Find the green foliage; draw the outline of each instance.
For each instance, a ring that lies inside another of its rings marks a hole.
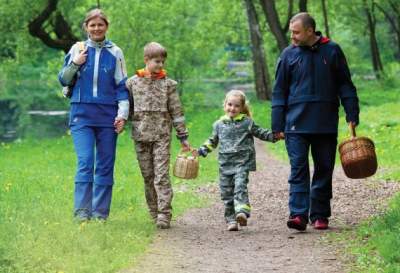
[[[224,55],[223,49],[227,43],[247,43],[246,29],[242,27],[246,21],[240,5],[232,5],[230,1],[202,1],[195,2],[186,0],[164,1],[159,0],[150,2],[136,1],[117,1],[103,7],[113,20],[110,26],[110,37],[114,40],[124,49],[129,71],[133,71],[143,66],[143,46],[150,41],[157,41],[166,46],[168,52],[167,69],[172,77],[181,81],[190,78],[196,77],[200,74],[204,77],[221,75],[221,71],[225,67],[217,65],[219,58]],[[229,14],[225,12],[228,6],[230,10]],[[126,18],[126,20],[118,20],[114,18]],[[123,9],[119,8],[123,4]]]

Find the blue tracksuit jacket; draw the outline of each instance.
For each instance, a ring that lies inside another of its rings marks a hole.
[[[59,75],[59,81],[64,86],[73,84],[73,76],[77,74],[71,99],[70,125],[78,124],[83,125],[113,127],[114,120],[117,115],[118,106],[118,102],[128,100],[128,91],[125,86],[127,78],[124,58],[121,49],[110,41],[95,42],[89,39],[85,43],[88,49],[86,62],[82,65],[78,66],[72,63],[74,56],[80,52],[76,43],[65,57],[64,65]],[[122,116],[127,119],[127,110]]]

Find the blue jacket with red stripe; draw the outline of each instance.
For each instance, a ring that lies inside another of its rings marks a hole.
[[[338,113],[340,102],[344,107],[347,121],[359,122],[359,107],[356,89],[352,82],[350,72],[344,55],[339,45],[322,36],[313,46],[290,46],[285,49],[278,60],[276,72],[276,77],[272,95],[272,128],[274,132],[297,133],[337,133],[338,123]]]

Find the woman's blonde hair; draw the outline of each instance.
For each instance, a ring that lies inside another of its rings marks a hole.
[[[100,9],[97,8],[90,10],[87,14],[84,20],[83,25],[84,30],[87,26],[90,20],[91,20],[98,17],[99,18],[103,20],[106,24],[108,27],[109,23],[109,22],[107,17],[103,11]]]
[[[252,115],[250,109],[249,104],[247,100],[244,92],[240,90],[231,90],[226,94],[223,106],[225,107],[225,105],[230,97],[235,97],[239,98],[241,105],[242,109],[241,113],[246,115],[249,117],[253,116]]]

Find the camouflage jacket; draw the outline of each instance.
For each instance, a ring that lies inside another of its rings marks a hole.
[[[267,141],[274,142],[276,141],[273,134],[270,130],[262,128],[255,124],[252,119],[243,114],[241,114],[232,119],[227,116],[224,116],[214,123],[212,135],[201,148],[206,149],[209,153],[219,145],[218,159],[220,167],[220,172],[224,174],[233,174],[242,171],[255,171],[256,169],[255,151],[254,144],[254,137]]]
[[[162,138],[171,138],[172,125],[176,128],[177,136],[180,140],[185,140],[188,136],[185,124],[185,120],[182,106],[176,88],[177,82],[168,78],[156,79],[141,77],[135,75],[127,80],[126,85],[129,91],[130,101],[130,118],[132,121],[132,138],[136,141],[143,141],[147,142],[156,141]]]

